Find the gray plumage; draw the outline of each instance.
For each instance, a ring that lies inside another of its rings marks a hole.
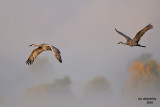
[[[26,62],[26,64],[31,65],[34,61],[34,60],[41,52],[49,50],[53,52],[55,56],[61,64],[62,62],[61,55],[59,54],[61,54],[59,50],[55,47],[51,45],[47,44],[43,44],[37,45],[33,44],[28,46],[38,47],[34,49]]]
[[[145,27],[135,35],[136,36],[132,39],[126,35],[116,29],[115,29],[117,33],[118,33],[127,40],[126,43],[120,42],[117,44],[122,44],[132,46],[130,47],[137,46],[141,47],[145,47],[147,46],[143,46],[139,44],[139,42],[141,38],[144,34],[145,32],[153,28],[154,27],[150,24],[149,24]]]

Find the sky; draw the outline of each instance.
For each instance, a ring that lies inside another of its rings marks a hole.
[[[60,78],[67,75],[73,80],[73,90],[75,93],[81,90],[81,86],[87,81],[93,77],[101,74],[111,81],[113,89],[117,90],[125,84],[123,83],[127,78],[127,66],[130,61],[144,53],[148,53],[152,54],[153,58],[160,62],[159,50],[160,42],[160,20],[159,22],[160,16],[159,12],[160,8],[160,0],[82,0],[20,0],[1,0],[0,3],[0,50],[0,96],[5,97],[13,97],[20,94],[28,87],[52,81],[55,78]],[[57,61],[52,52],[44,52],[39,55],[32,66],[25,65],[25,62],[34,48],[27,46],[33,43],[38,44],[45,43],[53,45],[60,50],[63,62],[62,64]],[[151,23],[154,28],[146,32],[139,43],[148,47],[146,48],[124,46],[116,44],[120,41],[125,41],[122,37],[117,34],[114,29],[116,28],[120,31],[133,38],[135,34],[149,23]]]

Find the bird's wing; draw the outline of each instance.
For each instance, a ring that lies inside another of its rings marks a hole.
[[[134,42],[138,43],[141,38],[144,34],[145,32],[153,28],[154,27],[150,24],[149,24],[145,27],[140,31],[139,31],[133,39]]]
[[[127,40],[127,41],[132,40],[131,38],[121,32],[116,29],[115,29],[118,34],[119,34]]]
[[[62,63],[61,54],[60,56],[60,51],[55,47],[51,45],[48,45],[52,48],[51,49],[55,56],[58,60],[61,64]]]
[[[26,64],[31,65],[34,61],[34,60],[40,53],[44,51],[41,47],[37,47],[39,48],[34,49],[26,62]]]

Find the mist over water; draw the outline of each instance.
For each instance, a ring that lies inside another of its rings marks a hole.
[[[126,107],[130,106],[143,107],[150,106],[159,107],[160,103],[159,91],[160,89],[159,81],[160,63],[159,49],[160,43],[160,20],[160,14],[158,14],[160,9],[160,0],[133,0],[135,1],[121,0],[117,1],[113,0],[49,0],[42,1],[44,0],[0,0],[0,11],[1,15],[0,19],[0,60],[0,107],[82,107],[104,107],[117,106]],[[38,44],[45,43],[53,45],[58,48],[61,52],[63,63],[59,63],[51,51],[42,52],[36,59],[33,64],[29,66],[25,64],[25,62],[34,48],[27,46],[33,43]],[[153,29],[146,32],[139,43],[148,47],[147,48],[131,47],[116,44],[120,41],[126,41],[122,37],[117,34],[114,29],[116,28],[120,31],[133,38],[135,34],[149,23],[153,24]],[[154,104],[146,104],[148,100],[139,100],[147,97],[151,98],[154,97],[158,99],[152,100]]]

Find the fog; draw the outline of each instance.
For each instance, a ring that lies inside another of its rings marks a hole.
[[[158,93],[159,91],[159,77],[154,76],[159,72],[155,67],[159,66],[160,58],[159,54],[160,38],[160,27],[159,0],[130,0],[132,1],[124,0],[80,0],[44,0],[1,0],[0,3],[0,30],[0,50],[0,106],[5,107],[11,107],[44,106],[55,106],[59,107],[68,106],[66,107],[79,106],[91,106],[95,107],[102,106],[122,106],[122,107],[130,105],[137,106],[156,106],[160,105]],[[25,62],[34,48],[27,46],[33,43],[38,44],[45,43],[54,45],[60,50],[63,62],[62,64],[57,61],[52,52],[44,52],[39,55],[32,65],[28,66]],[[117,42],[125,40],[116,33],[114,29],[116,28],[127,35],[133,38],[135,34],[149,23],[151,23],[154,28],[146,32],[139,43],[148,47],[147,48],[133,47],[118,45]],[[146,104],[146,101],[142,101],[136,100],[140,97],[154,97],[158,99],[151,104]],[[144,64],[151,59],[156,62],[154,68],[154,74],[151,73],[150,66]],[[136,85],[138,89],[134,89],[135,79],[144,77],[145,82],[140,80],[138,82],[146,85]],[[146,53],[151,55],[151,57],[146,56],[148,59],[139,62],[135,59],[143,59],[141,55]],[[143,92],[144,87],[150,88],[146,93],[130,95],[129,93]],[[102,85],[89,85],[91,88],[87,88],[90,83],[94,83],[94,80],[101,81],[94,84],[102,84]],[[148,73],[143,77],[139,71],[140,70],[147,71],[142,73],[143,74]],[[131,67],[135,67],[137,71],[130,71]],[[153,89],[146,86],[156,87],[154,88],[155,93],[152,93]],[[66,77],[70,84],[64,83]],[[56,83],[57,79],[62,82]],[[97,87],[102,87],[102,89],[97,89]],[[100,80],[95,79],[100,77]],[[148,81],[153,81],[147,84]],[[54,84],[61,84],[58,86]],[[146,68],[142,66],[148,66]]]

